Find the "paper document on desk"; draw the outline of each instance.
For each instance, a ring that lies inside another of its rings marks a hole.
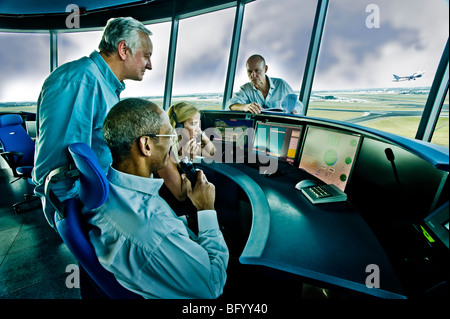
[[[264,108],[261,111],[262,113],[269,112],[286,113],[286,111],[284,109],[280,108]]]

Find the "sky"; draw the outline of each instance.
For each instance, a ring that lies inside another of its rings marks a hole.
[[[331,0],[314,82],[313,90],[353,89],[422,86],[430,86],[447,39],[449,22],[448,1],[442,0]],[[268,68],[268,76],[284,78],[296,92],[300,90],[317,2],[312,0],[257,0],[246,5],[234,89],[248,81],[245,68],[245,61],[251,54],[258,53],[265,57]],[[174,80],[173,95],[186,94],[223,92],[228,63],[235,8],[224,10],[180,21]],[[0,33],[0,39],[4,45],[0,46],[0,102],[19,101],[36,101],[43,82],[49,73],[49,37],[45,34],[16,34]],[[147,72],[142,82],[126,81],[126,89],[121,96],[163,96],[170,29],[170,22],[147,26],[153,33],[154,54],[152,58],[153,70]],[[101,35],[101,30],[96,32],[66,33],[58,35],[58,59],[60,64],[88,55],[97,48]],[[408,75],[420,70],[425,70],[424,78],[409,82],[392,82],[393,74]]]

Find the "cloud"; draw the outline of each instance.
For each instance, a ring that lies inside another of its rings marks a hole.
[[[58,34],[58,64],[61,65],[67,62],[73,61],[78,59],[84,56],[89,56],[91,52],[97,49],[101,39],[102,31],[92,31],[88,32],[64,33]]]
[[[275,77],[280,77],[286,80],[295,90],[300,89],[301,80],[306,59],[316,7],[315,1],[282,0],[273,1],[269,0],[260,0],[246,4],[243,27],[234,89],[238,90],[239,86],[248,81],[245,66],[246,61],[249,56],[256,53],[263,55],[269,67],[268,75]]]
[[[49,52],[49,35],[41,34],[34,34],[32,37],[26,34],[14,33],[0,33],[0,41],[4,44],[0,48],[0,61],[1,67],[0,88],[0,102],[5,101],[11,101],[24,100],[33,101],[37,100],[41,86],[45,78],[50,73]]]
[[[436,0],[424,2],[399,0],[395,1],[379,1],[381,23],[379,29],[370,29],[365,27],[365,19],[369,13],[365,13],[365,6],[372,1],[360,2],[347,0],[334,3],[334,8],[330,7],[326,28],[314,84],[315,90],[381,87],[391,87],[399,84],[392,83],[392,74],[409,75],[421,69],[426,70],[426,75],[418,81],[402,82],[402,86],[430,86],[448,36],[448,6],[440,0]]]
[[[330,89],[392,86],[392,73],[410,74],[420,69],[426,70],[424,78],[404,85],[430,85],[447,39],[449,18],[448,4],[441,0],[416,1],[408,0],[342,0],[330,1],[325,30],[313,89]],[[279,0],[259,0],[246,4],[234,89],[248,81],[245,69],[245,61],[251,54],[260,53],[265,57],[269,68],[269,75],[284,78],[296,90],[300,89],[317,1]],[[174,93],[203,92],[223,92],[229,56],[235,9],[231,8],[181,21],[175,69]],[[0,79],[0,101],[36,100],[43,82],[49,73],[49,34],[12,34],[0,33],[0,40],[7,45],[0,46],[0,57],[2,72]],[[154,53],[152,58],[153,70],[147,71],[142,82],[127,81],[123,97],[134,96],[162,95],[164,90],[170,31],[171,24],[167,22],[148,26],[153,33]],[[63,63],[87,55],[97,48],[102,32],[101,31],[59,35],[59,62]],[[380,29],[368,29],[364,23],[369,14],[365,11],[367,4],[377,4],[380,9]]]
[[[236,9],[232,8],[195,17],[180,21],[175,69],[174,94],[190,92],[202,93],[203,92],[223,92],[230,50],[231,39],[234,22],[235,10]]]

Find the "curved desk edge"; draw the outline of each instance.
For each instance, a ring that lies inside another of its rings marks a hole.
[[[244,190],[250,201],[253,210],[251,230],[245,246],[239,258],[240,263],[244,264],[265,266],[315,280],[358,292],[377,297],[389,299],[406,299],[401,290],[389,289],[390,285],[386,287],[372,288],[365,285],[364,279],[356,281],[347,279],[341,276],[334,276],[327,272],[320,272],[294,264],[284,263],[272,258],[268,258],[266,250],[267,241],[270,234],[271,210],[266,195],[260,186],[250,177],[240,170],[230,165],[222,163],[210,163],[212,164],[201,163],[196,166],[205,170],[205,175],[209,170],[229,178]]]
[[[240,261],[245,264],[261,265],[295,274],[303,277],[312,279],[349,289],[350,290],[359,292],[381,298],[388,299],[408,299],[404,295],[379,288],[371,288],[363,284],[340,278],[322,273],[309,270],[302,268],[290,267],[284,264],[275,262],[264,258],[246,257],[240,257]]]
[[[349,122],[309,116],[288,114],[284,113],[278,114],[279,113],[267,114],[269,113],[255,115],[242,111],[230,111],[202,110],[203,114],[222,114],[225,112],[228,114],[240,116],[247,116],[253,119],[265,118],[275,121],[281,118],[288,119],[292,119],[300,124],[307,125],[326,125],[334,128],[338,128],[350,130],[356,133],[363,133],[365,136],[383,140],[398,146],[423,159],[430,163],[439,170],[449,171],[449,148],[421,140],[405,137],[365,126]]]
[[[250,201],[252,209],[252,223],[250,233],[240,259],[253,258],[260,258],[264,250],[269,233],[270,221],[270,208],[265,195],[260,186],[248,176],[240,171],[226,164],[217,163],[203,164],[205,163],[196,164],[198,168],[203,169],[201,168],[211,169],[229,178],[242,188],[247,195]]]
[[[449,172],[449,149],[443,146],[420,140],[401,136],[371,128],[355,124],[346,123],[347,126],[357,128],[371,134],[384,139],[399,146],[432,164],[435,168]]]
[[[449,148],[428,142],[416,139],[401,136],[391,133],[372,128],[358,124],[330,119],[301,116],[296,116],[304,120],[306,124],[327,124],[337,128],[349,129],[357,133],[362,133],[366,136],[378,139],[380,139],[398,146],[423,159],[430,163],[439,170],[449,171]]]

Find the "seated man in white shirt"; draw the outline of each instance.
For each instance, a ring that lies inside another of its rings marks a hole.
[[[259,115],[263,109],[282,109],[282,99],[289,94],[294,94],[294,92],[287,82],[279,78],[272,78],[266,75],[268,68],[264,58],[260,55],[253,55],[248,58],[246,65],[248,77],[250,81],[243,85],[238,92],[234,94],[232,98],[227,102],[227,106],[232,110],[244,111]],[[299,113],[299,110],[295,109],[290,112],[294,114]]]
[[[216,213],[214,209],[215,195],[215,186],[208,182],[202,171],[198,170],[196,186],[193,190],[188,179],[183,176],[188,196],[198,211],[198,236],[192,233],[183,218],[179,218],[164,200],[159,196],[158,192],[163,183],[163,179],[153,178],[152,174],[165,167],[170,159],[170,151],[176,134],[170,124],[166,112],[153,103],[142,99],[124,99],[116,104],[107,115],[103,127],[104,138],[111,151],[113,162],[109,168],[108,177],[110,188],[109,196],[104,204],[94,211],[84,212],[88,222],[96,227],[90,232],[89,236],[101,264],[112,273],[124,287],[146,298],[165,298],[169,299],[190,298],[216,298],[222,294],[227,275],[226,271],[229,255],[227,246],[219,227]]]

